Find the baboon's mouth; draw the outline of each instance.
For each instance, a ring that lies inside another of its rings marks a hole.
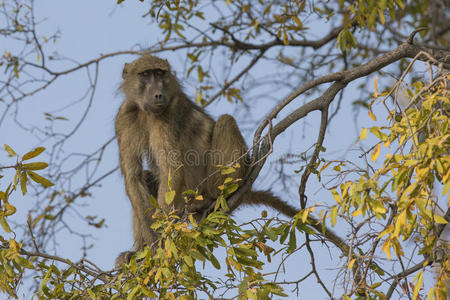
[[[145,111],[150,112],[157,115],[161,114],[166,110],[167,106],[165,103],[154,103],[150,104],[145,104],[144,109]]]

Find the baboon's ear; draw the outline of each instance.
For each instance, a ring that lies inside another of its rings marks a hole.
[[[131,64],[125,63],[122,74],[122,78],[125,79],[129,72],[129,69],[130,65]]]

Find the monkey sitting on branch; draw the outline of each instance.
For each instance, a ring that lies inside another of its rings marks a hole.
[[[149,203],[150,194],[156,199],[160,208],[167,213],[175,210],[178,215],[183,216],[192,213],[198,218],[220,194],[219,185],[223,184],[225,177],[217,169],[217,165],[227,165],[238,162],[241,166],[229,177],[245,179],[249,167],[245,160],[248,156],[245,142],[233,117],[229,115],[222,115],[216,122],[184,94],[167,61],[147,54],[128,64],[124,64],[123,81],[121,88],[125,95],[125,99],[116,117],[115,126],[119,149],[121,170],[124,176],[126,191],[131,202],[133,214],[134,248],[139,251],[146,245],[151,246],[159,237],[149,228],[153,222],[152,216],[155,209]],[[258,191],[249,191],[239,199],[239,203],[268,205],[291,217],[297,213],[296,209],[268,192]],[[203,200],[193,200],[186,202],[182,193],[187,190],[196,190],[203,196]],[[133,252],[129,251],[121,254],[116,261],[116,266],[129,261]],[[170,190],[176,191],[172,203],[167,204],[165,197]],[[169,176],[172,180],[169,188]]]

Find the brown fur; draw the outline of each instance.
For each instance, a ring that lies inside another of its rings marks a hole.
[[[216,199],[220,192],[216,186],[223,184],[224,176],[217,172],[217,165],[225,165],[238,161],[241,167],[231,176],[235,178],[245,178],[248,170],[244,155],[247,149],[243,138],[233,117],[229,115],[223,115],[216,122],[186,97],[176,79],[170,72],[170,67],[167,61],[149,55],[145,55],[124,67],[122,89],[126,98],[116,118],[116,134],[118,139],[121,169],[125,179],[125,186],[132,205],[133,213],[133,226],[136,251],[147,245],[151,246],[158,238],[151,229],[153,209],[148,198],[152,195],[157,199],[160,208],[167,212],[174,210],[181,216],[198,212],[197,216]],[[241,201],[250,204],[266,204],[290,216],[294,215],[296,210],[277,198],[266,192],[250,192],[243,196]],[[189,189],[196,190],[203,195],[204,200],[191,200],[187,204],[181,192]],[[165,201],[165,196],[169,189],[168,181],[169,173],[172,179],[171,187],[176,193],[174,201],[169,206]],[[124,252],[116,262],[116,266],[129,260],[131,252]],[[143,166],[144,161],[148,166]]]

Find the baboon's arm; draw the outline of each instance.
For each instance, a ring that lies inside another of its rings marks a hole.
[[[116,126],[116,132],[118,140],[120,157],[120,165],[125,181],[125,186],[127,194],[131,202],[133,211],[133,225],[136,249],[141,249],[146,245],[151,245],[156,239],[155,233],[149,228],[153,222],[152,215],[155,209],[151,207],[149,199],[151,190],[157,190],[156,187],[151,188],[147,185],[157,181],[152,178],[150,173],[144,173],[142,162],[142,155],[145,149],[146,137],[138,136],[138,132],[134,131],[134,126],[128,124],[124,124],[118,115]]]

